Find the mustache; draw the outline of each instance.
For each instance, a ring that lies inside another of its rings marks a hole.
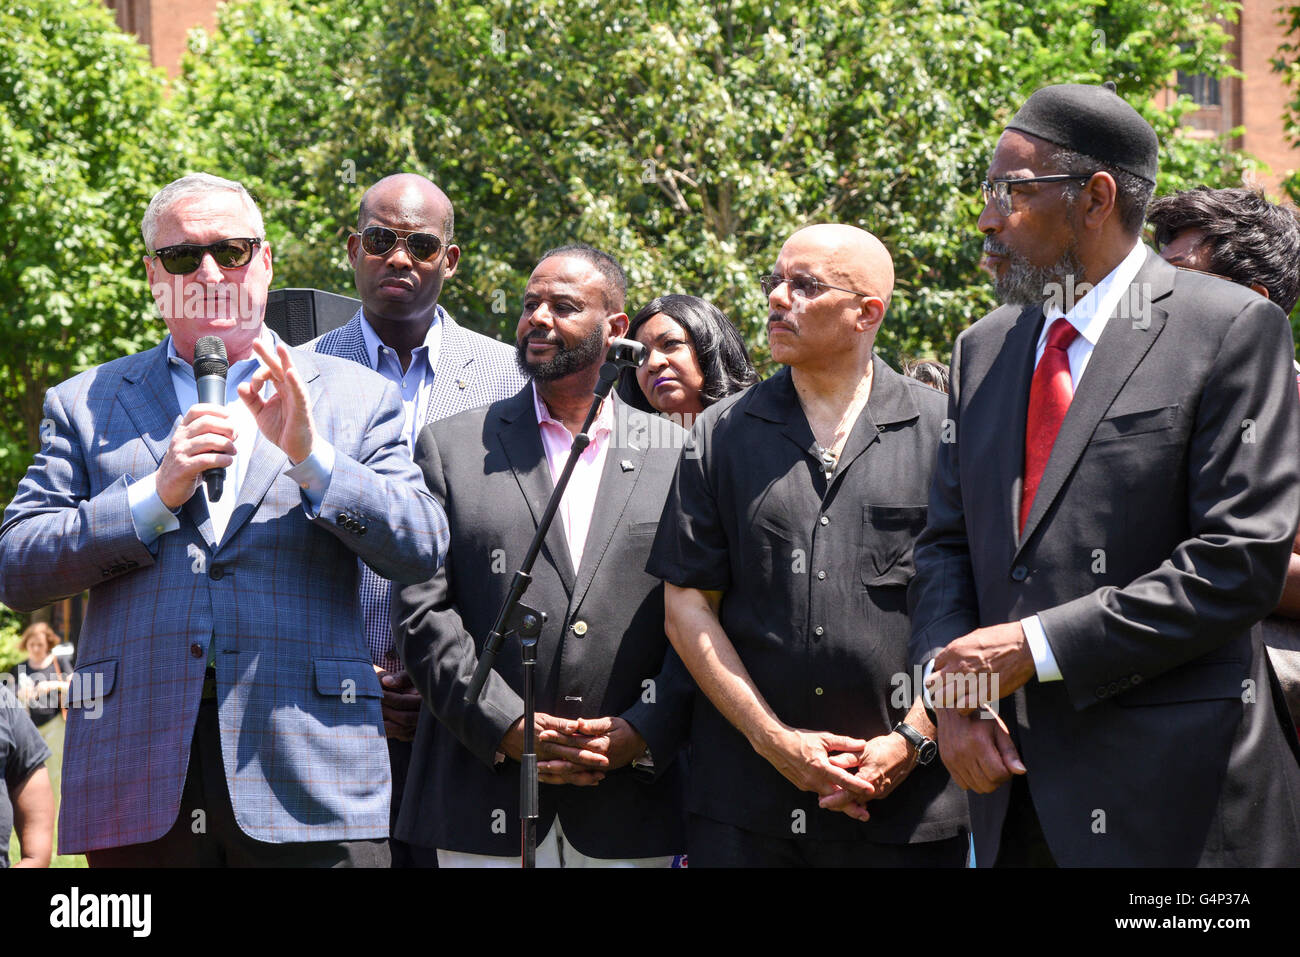
[[[525,336],[520,340],[520,344],[526,344],[530,342],[535,342],[552,345],[563,346],[563,340],[557,335],[548,335],[542,332],[534,332]]]
[[[1005,257],[1009,257],[1011,252],[1007,246],[991,236],[985,238],[983,246],[983,253]]]

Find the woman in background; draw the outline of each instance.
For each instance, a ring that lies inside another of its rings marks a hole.
[[[38,622],[30,625],[24,630],[19,640],[19,649],[27,653],[26,661],[20,662],[11,669],[16,680],[16,695],[19,701],[26,706],[33,723],[41,729],[62,712],[69,683],[68,676],[72,670],[71,662],[66,658],[57,657],[53,652],[60,638],[47,623]]]
[[[759,381],[738,331],[721,311],[702,298],[686,295],[664,295],[653,300],[635,314],[626,336],[647,346],[648,360],[638,369],[625,369],[619,385],[620,396],[636,409],[679,415],[687,428],[696,416],[710,405]]]

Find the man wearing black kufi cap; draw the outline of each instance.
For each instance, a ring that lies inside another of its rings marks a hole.
[[[925,532],[917,543],[911,592],[913,661],[925,667],[937,710],[940,756],[970,797],[977,865],[1266,866],[1300,862],[1300,756],[1252,626],[1278,602],[1300,513],[1300,406],[1295,402],[1291,330],[1280,308],[1232,282],[1172,268],[1139,242],[1143,214],[1157,178],[1158,143],[1152,127],[1108,85],[1056,85],[1036,91],[1006,126],[989,166],[981,218],[986,264],[1003,305],[962,334],[954,347],[949,411],[956,441],[941,443]]]

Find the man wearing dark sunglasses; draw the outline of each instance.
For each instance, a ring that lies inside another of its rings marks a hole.
[[[458,325],[438,302],[444,281],[455,274],[461,252],[454,242],[454,211],[448,196],[427,178],[414,174],[395,174],[379,181],[366,191],[359,206],[357,231],[348,237],[347,249],[362,307],[348,323],[309,344],[319,352],[347,358],[373,369],[397,385],[405,408],[405,432],[413,449],[417,432],[427,423],[515,394],[525,384],[508,345]],[[384,688],[383,711],[393,774],[392,821],[396,823],[421,701],[394,650],[390,616],[390,583],[361,563],[360,593],[367,646]],[[436,866],[436,856],[392,839],[393,866]]]
[[[396,581],[421,581],[435,571],[448,543],[445,515],[425,490],[403,439],[403,412],[396,388],[357,364],[285,346],[262,322],[272,260],[257,207],[240,184],[199,173],[171,183],[153,198],[142,224],[147,270],[169,336],[156,348],[99,366],[51,389],[44,404],[43,444],[0,525],[0,601],[26,611],[90,589],[91,599],[80,639],[78,668],[70,695],[60,839],[63,853],[86,853],[92,866],[387,866],[389,763],[382,741],[381,690],[365,651],[356,596],[358,558]],[[195,345],[205,335],[220,339],[229,361],[223,405],[197,402]],[[225,490],[215,496],[201,479],[209,469],[225,469]]]

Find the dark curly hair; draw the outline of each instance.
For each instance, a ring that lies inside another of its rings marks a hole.
[[[1185,229],[1204,230],[1210,270],[1241,284],[1261,286],[1268,291],[1268,297],[1289,315],[1300,295],[1300,222],[1294,209],[1270,203],[1261,191],[1244,188],[1215,189],[1199,185],[1194,189],[1158,198],[1151,203],[1147,216],[1157,249],[1161,249]]]
[[[672,294],[656,298],[640,309],[630,321],[627,338],[634,339],[638,329],[654,316],[663,313],[678,322],[689,336],[703,375],[702,404],[706,407],[757,382],[758,377],[748,357],[744,341],[739,332],[722,311],[704,299],[688,295]],[[647,412],[656,411],[642,392],[635,376],[635,369],[624,369],[618,386],[620,397],[630,405]]]

